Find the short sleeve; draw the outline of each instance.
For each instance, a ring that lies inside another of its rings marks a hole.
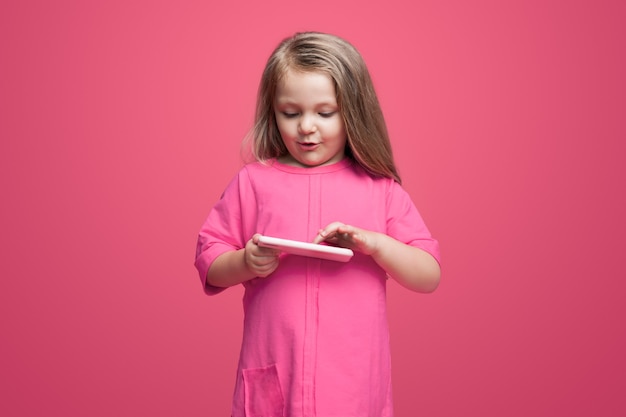
[[[387,234],[404,243],[421,249],[427,252],[435,258],[440,264],[440,251],[438,241],[434,239],[409,195],[397,182],[391,181],[390,187],[387,197]]]
[[[199,232],[197,243],[195,264],[205,291],[209,295],[214,295],[226,289],[226,288],[212,286],[206,282],[207,273],[212,263],[221,255],[226,252],[241,249],[249,238],[244,232],[245,208],[255,205],[251,198],[251,191],[245,170],[242,170],[227,186],[220,199],[212,209]],[[241,203],[245,201],[245,206]]]

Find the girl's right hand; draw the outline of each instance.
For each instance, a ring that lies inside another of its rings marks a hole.
[[[258,240],[261,234],[255,234],[246,244],[244,258],[247,267],[255,276],[262,277],[266,277],[276,270],[279,264],[279,257],[280,251],[274,249],[258,246]]]

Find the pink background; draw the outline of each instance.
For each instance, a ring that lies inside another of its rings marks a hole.
[[[444,250],[442,286],[432,295],[414,294],[390,283],[389,300],[397,416],[617,416],[626,414],[626,365],[624,239],[626,228],[625,30],[626,10],[623,1],[331,1],[78,1],[3,1],[0,7],[0,185],[2,193],[0,295],[0,414],[8,416],[228,416],[241,330],[240,287],[210,299],[204,295],[192,264],[197,230],[229,179],[240,168],[239,142],[251,125],[256,88],[265,59],[281,38],[300,30],[322,30],[342,35],[358,46],[369,65],[386,115],[403,181]]]

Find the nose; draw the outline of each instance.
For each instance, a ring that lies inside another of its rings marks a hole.
[[[303,114],[300,118],[298,126],[300,133],[305,135],[314,132],[316,129],[316,127],[314,119],[311,115]]]

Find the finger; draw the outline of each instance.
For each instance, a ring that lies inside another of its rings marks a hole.
[[[258,247],[258,251],[256,252],[256,256],[259,257],[267,258],[271,258],[273,259],[279,256],[280,252],[280,250],[271,248],[262,247]]]
[[[343,223],[339,222],[332,222],[325,227],[319,230],[319,231],[313,242],[315,243],[319,243],[325,240],[329,240],[333,239],[336,235],[338,228],[344,225]]]
[[[314,237],[313,242],[313,243],[318,244],[324,241],[328,238],[328,234],[324,229],[320,229],[317,235]]]
[[[265,266],[273,264],[273,263],[277,262],[278,256],[279,255],[273,255],[269,256],[255,256],[255,257],[253,261],[255,265],[260,266]]]
[[[353,227],[349,225],[341,225],[341,226],[337,228],[336,233],[337,237],[342,240],[350,240],[355,237],[354,236],[356,233],[356,229]]]
[[[343,235],[352,234],[354,234],[356,230],[356,228],[350,225],[346,224],[341,224],[343,225],[338,226],[336,232]]]
[[[275,271],[278,267],[279,263],[276,259],[274,262],[271,262],[257,267],[257,273],[261,276],[265,277],[269,275]]]
[[[252,238],[253,243],[258,245],[259,239],[262,235],[259,233],[257,233],[253,235]]]

